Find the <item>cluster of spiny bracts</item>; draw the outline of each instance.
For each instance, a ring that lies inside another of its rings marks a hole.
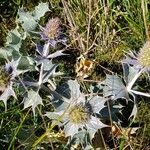
[[[133,103],[133,107],[129,119],[135,118],[137,112],[136,103],[136,95],[142,95],[140,96],[150,97],[150,94],[138,91],[135,84],[140,76],[145,73],[149,76],[150,72],[150,43],[148,40],[138,53],[132,51],[127,55],[125,59],[121,61],[123,68],[123,77],[120,77],[115,74],[107,74],[105,80],[95,85],[91,85],[87,93],[80,87],[80,79],[89,77],[88,73],[92,68],[93,61],[87,59],[82,56],[76,67],[77,78],[74,80],[69,80],[61,85],[56,87],[55,77],[63,74],[60,72],[56,72],[57,64],[53,64],[52,59],[64,55],[65,58],[64,50],[57,50],[57,45],[61,43],[65,47],[67,44],[67,38],[65,37],[61,27],[61,20],[57,17],[49,20],[45,27],[39,26],[38,37],[40,34],[40,39],[44,44],[35,43],[35,48],[36,56],[31,58],[27,58],[34,68],[34,72],[37,71],[39,75],[38,79],[29,79],[24,77],[27,72],[32,72],[32,70],[28,69],[23,70],[19,69],[20,62],[22,61],[20,56],[17,60],[12,54],[11,59],[12,60],[6,59],[7,63],[0,69],[0,89],[1,93],[0,100],[2,100],[7,108],[7,100],[11,95],[17,100],[17,96],[14,91],[15,85],[19,85],[25,88],[24,108],[32,107],[33,112],[35,115],[35,109],[39,104],[43,105],[42,101],[42,97],[39,93],[40,89],[49,92],[48,99],[49,97],[54,110],[53,112],[48,112],[44,115],[52,121],[51,127],[56,125],[60,127],[68,138],[70,142],[80,144],[85,148],[91,145],[92,141],[99,129],[109,127],[113,124],[116,128],[116,124],[121,125],[119,118],[115,117],[117,113],[120,113],[128,103],[129,101]],[[18,48],[9,41],[9,46],[14,48],[13,53]],[[21,37],[18,31],[13,33],[16,36]],[[124,101],[126,105],[124,105],[119,101]],[[55,52],[51,53],[51,50],[56,50]],[[106,119],[110,121],[109,123],[106,123]],[[121,128],[119,132],[121,136]]]

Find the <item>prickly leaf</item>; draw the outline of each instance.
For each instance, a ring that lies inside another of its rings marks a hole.
[[[123,80],[116,75],[107,75],[106,78],[107,79],[103,82],[105,86],[104,85],[103,92],[105,97],[113,96],[115,100],[116,99],[121,98],[129,99],[129,95],[126,89],[126,87],[122,81]]]
[[[42,104],[42,99],[39,94],[38,91],[35,91],[31,89],[32,90],[28,91],[27,95],[28,93],[27,97],[24,98],[24,109],[30,107],[31,105],[34,114],[35,116],[35,109],[40,103],[42,106],[43,102]]]

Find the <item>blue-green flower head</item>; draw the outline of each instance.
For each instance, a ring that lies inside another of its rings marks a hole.
[[[108,126],[104,124],[103,124],[97,116],[102,108],[104,108],[104,104],[106,101],[103,97],[97,96],[89,97],[84,94],[80,92],[80,87],[76,80],[69,80],[68,83],[69,88],[65,91],[68,92],[70,92],[70,99],[65,99],[65,101],[63,101],[59,107],[55,107],[55,110],[56,111],[47,113],[46,116],[52,119],[56,119],[62,116],[61,120],[61,124],[59,125],[64,127],[64,132],[66,136],[66,137],[71,136],[72,137],[80,131],[82,130],[86,130],[89,134],[91,138],[92,139],[97,131],[99,129]]]

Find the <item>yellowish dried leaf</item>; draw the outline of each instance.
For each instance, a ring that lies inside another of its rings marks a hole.
[[[80,77],[85,78],[89,77],[89,76],[91,73],[93,66],[94,62],[88,59],[85,59],[84,57],[82,58],[77,62],[76,66],[76,70],[75,71],[77,75],[77,77]]]

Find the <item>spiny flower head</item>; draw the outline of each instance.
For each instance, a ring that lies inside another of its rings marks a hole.
[[[66,94],[65,98],[64,96],[65,101],[59,100],[54,101],[53,105],[55,109],[55,111],[53,112],[47,112],[46,115],[48,117],[51,119],[56,119],[56,120],[61,117],[61,124],[58,125],[60,126],[64,125],[64,132],[66,136],[71,136],[72,139],[74,135],[79,133],[79,131],[87,131],[89,134],[91,139],[93,138],[98,129],[105,127],[106,127],[106,125],[102,123],[96,114],[100,114],[99,113],[102,108],[104,108],[104,103],[107,101],[102,97],[96,96],[92,97],[88,97],[84,95],[84,94],[80,92],[80,87],[77,81],[75,80],[69,80],[67,85],[65,85],[61,88],[64,89],[65,87],[65,91],[63,90]],[[62,89],[58,90],[61,91],[61,90]],[[63,95],[65,94],[63,93],[62,93]]]
[[[89,110],[88,106],[84,105],[81,103],[82,104],[78,104],[70,108],[68,113],[70,121],[75,124],[87,123],[89,121],[90,117],[90,108]]]
[[[140,50],[139,53],[132,52],[132,51],[127,55],[125,59],[122,60],[122,62],[133,66],[134,69],[138,71],[142,69],[143,69],[143,71],[149,74],[150,72],[150,43],[148,40]]]
[[[137,59],[140,65],[144,67],[150,68],[150,42],[146,42],[144,46],[143,45],[143,49],[142,47],[138,55]]]
[[[43,40],[45,40],[49,42],[52,47],[56,47],[54,46],[59,42],[65,44],[66,40],[66,37],[65,39],[61,31],[61,22],[59,18],[57,17],[55,18],[53,18],[49,20],[45,27],[41,27],[42,32],[40,34]]]
[[[58,37],[60,33],[60,26],[61,22],[59,18],[57,17],[55,18],[50,19],[46,25],[45,30],[44,28],[43,32],[49,39],[53,39],[53,40],[58,38]]]
[[[2,92],[0,96],[0,100],[2,100],[3,101],[5,106],[5,110],[7,110],[7,100],[10,96],[14,96],[12,97],[17,98],[14,91],[12,85],[13,87],[13,82],[12,80],[20,73],[17,71],[17,67],[18,65],[19,59],[15,61],[12,60],[12,61],[5,64],[5,66],[0,69],[0,91]]]
[[[4,91],[7,87],[10,82],[10,78],[11,78],[10,74],[3,68],[1,68],[0,71],[0,91]]]

